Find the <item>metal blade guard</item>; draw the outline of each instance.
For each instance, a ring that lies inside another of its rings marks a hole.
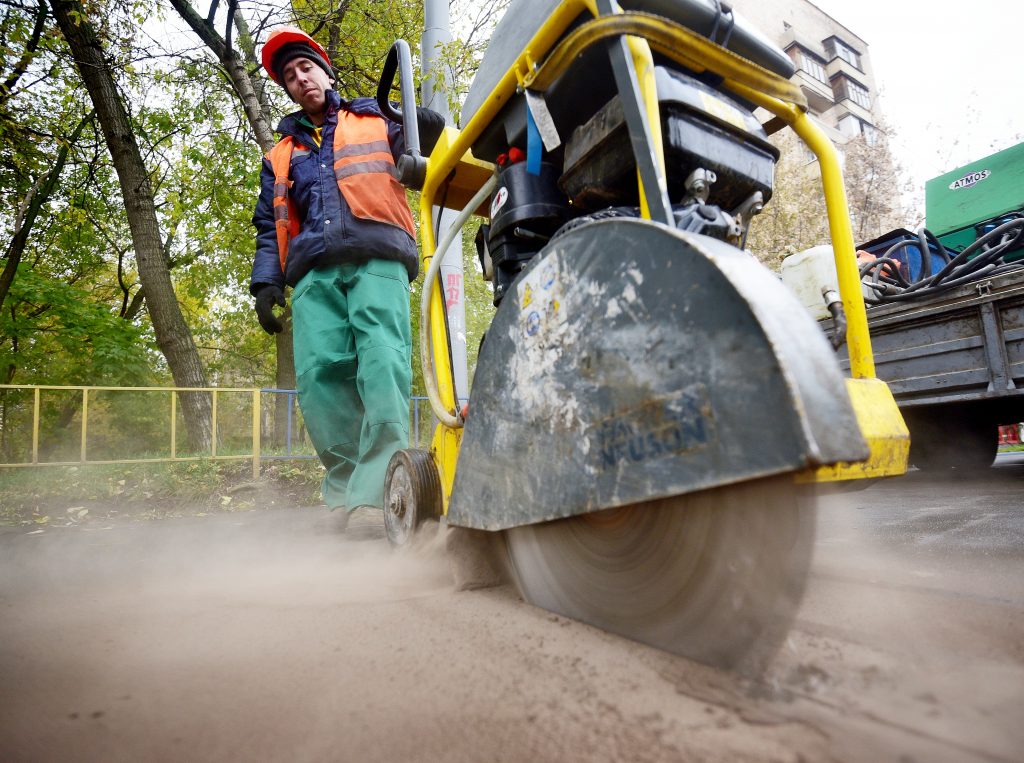
[[[647,221],[620,219],[590,222],[555,238],[529,265],[499,307],[481,349],[448,514],[452,524],[495,531],[843,461],[860,461],[868,456],[835,356],[819,327],[776,277],[747,254],[719,241]]]

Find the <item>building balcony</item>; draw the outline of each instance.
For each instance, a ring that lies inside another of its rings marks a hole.
[[[820,57],[824,58],[821,42],[805,36],[798,32],[795,28],[789,27],[783,33],[781,37],[777,39],[777,43],[787,52],[795,45],[803,48],[814,53]]]
[[[830,80],[839,75],[846,75],[849,79],[867,86],[868,84],[865,73],[842,58],[836,57],[826,63],[826,74]]]
[[[829,85],[816,79],[803,70],[799,70],[792,80],[799,85],[807,99],[809,108],[816,113],[821,113],[829,109],[835,104],[834,95]]]
[[[834,107],[830,113],[831,121],[838,122],[841,118],[847,114],[851,114],[870,124],[874,124],[876,120],[870,110],[865,108],[848,98],[845,98],[835,103]]]

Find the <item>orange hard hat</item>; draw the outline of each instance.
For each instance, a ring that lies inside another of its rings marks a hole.
[[[275,56],[284,47],[295,43],[308,45],[312,49],[310,53],[320,56],[326,64],[326,69],[332,65],[326,50],[309,35],[297,27],[285,25],[274,29],[268,37],[261,51],[261,63],[268,74],[274,81],[283,86],[278,77],[273,64]]]

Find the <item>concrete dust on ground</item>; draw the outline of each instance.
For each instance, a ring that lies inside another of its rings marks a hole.
[[[409,552],[395,553],[372,527],[357,537],[333,532],[330,515],[314,509],[279,509],[155,522],[97,522],[30,535],[14,528],[0,533],[0,760],[258,760],[632,761],[1015,760],[1024,746],[1020,717],[1024,668],[1020,649],[1021,607],[935,592],[911,569],[875,587],[863,581],[863,565],[892,561],[853,553],[854,534],[826,521],[814,575],[794,630],[764,682],[755,683],[530,607],[508,586],[458,592],[437,528]],[[919,637],[928,637],[934,649],[918,650]]]
[[[881,529],[859,513],[868,500],[855,493],[828,497],[822,503],[813,572],[798,619],[771,677],[778,695],[786,698],[792,714],[828,730],[835,748],[843,751],[842,760],[897,760],[901,751],[908,760],[946,761],[1016,761],[1024,759],[1024,574],[1019,535],[1015,554],[1002,558],[965,557],[951,552],[922,551],[905,543],[881,544],[874,541]]]

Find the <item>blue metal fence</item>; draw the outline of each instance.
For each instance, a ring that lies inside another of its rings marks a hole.
[[[285,460],[314,459],[318,457],[314,454],[295,453],[295,442],[294,444],[296,428],[295,404],[297,396],[297,391],[293,389],[261,388],[261,394],[287,394],[287,412],[285,453],[275,455],[265,454],[261,455],[261,460]],[[421,403],[428,400],[423,396],[412,396],[411,401],[412,407],[411,416],[412,431],[410,441],[413,446],[421,446],[420,435],[420,418],[421,410],[428,410],[428,408],[421,409]]]

